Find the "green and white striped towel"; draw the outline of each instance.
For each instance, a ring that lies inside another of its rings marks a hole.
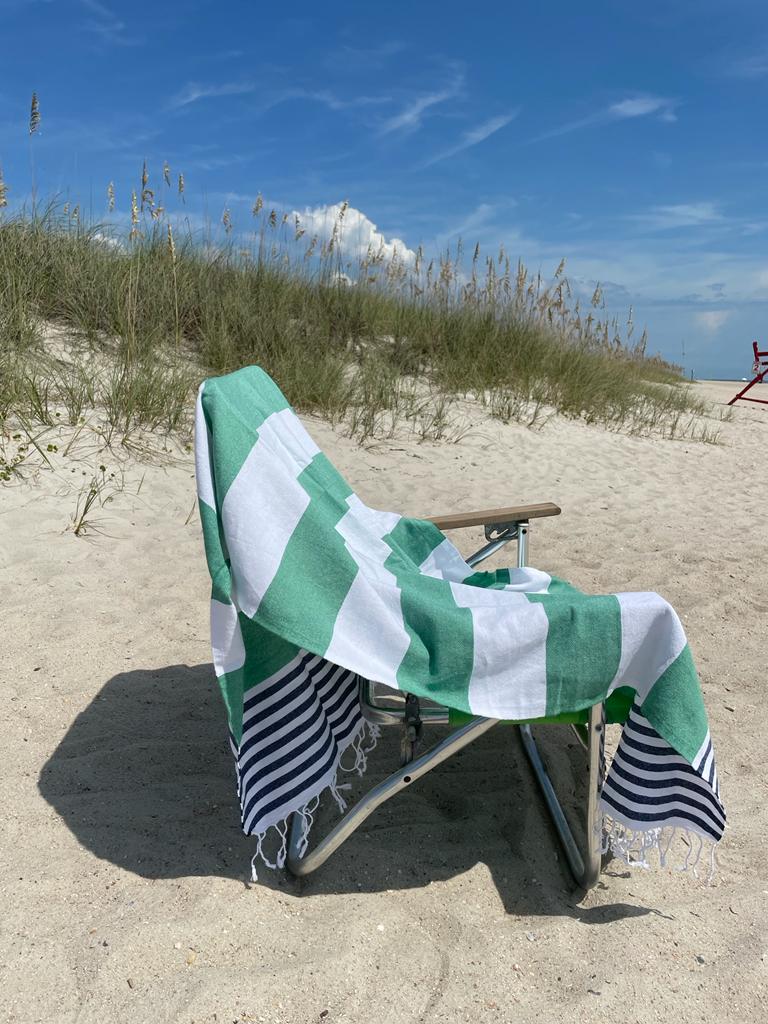
[[[197,483],[206,554],[212,581],[211,623],[214,664],[228,713],[244,832],[257,836],[257,854],[268,830],[274,825],[284,839],[276,862],[283,864],[286,820],[294,812],[302,814],[308,830],[319,793],[328,788],[344,806],[335,782],[344,750],[353,747],[357,769],[365,767],[366,737],[357,694],[357,675],[475,715],[515,721],[581,710],[606,699],[610,707],[632,707],[601,796],[605,833],[618,853],[644,863],[644,852],[654,847],[663,854],[676,828],[715,843],[722,836],[725,820],[699,682],[680,621],[668,603],[653,592],[589,596],[535,568],[474,572],[434,524],[366,507],[314,443],[274,382],[257,366],[205,381],[198,396],[196,430]]]

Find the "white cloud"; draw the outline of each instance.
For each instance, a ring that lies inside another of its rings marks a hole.
[[[531,140],[535,142],[564,135],[590,126],[643,117],[654,116],[665,122],[676,121],[675,102],[667,98],[650,95],[640,95],[633,97],[629,97],[593,112],[585,117],[548,130]]]
[[[380,129],[380,134],[384,135],[399,131],[409,132],[414,131],[421,127],[423,116],[430,108],[455,97],[461,92],[464,82],[464,74],[458,73],[451,84],[443,89],[418,96],[407,104],[400,113],[386,120]]]
[[[750,80],[755,80],[768,76],[768,50],[766,52],[741,58],[732,62],[729,69],[730,74],[735,77]]]
[[[280,104],[293,100],[306,100],[320,103],[332,110],[336,110],[390,103],[392,98],[386,95],[378,96],[363,95],[344,99],[327,90],[314,91],[302,89],[290,89],[270,95],[260,103],[259,112],[263,113]],[[203,99],[255,93],[259,88],[255,82],[245,81],[205,85],[193,82],[188,83],[169,102],[169,109],[179,109]]]
[[[482,142],[503,128],[518,116],[520,110],[515,110],[508,114],[495,117],[481,123],[463,134],[459,142],[431,158],[420,166],[425,168]]]
[[[632,215],[630,219],[646,227],[659,230],[665,230],[709,225],[723,221],[724,217],[718,210],[715,204],[711,202],[665,205],[658,205],[641,214]]]
[[[255,83],[245,81],[224,83],[217,85],[203,85],[192,82],[186,84],[170,101],[169,106],[174,110],[191,104],[203,99],[208,98],[247,94],[255,91]]]
[[[364,257],[369,249],[375,254],[381,253],[387,263],[394,258],[406,263],[412,263],[417,255],[400,239],[394,238],[387,239],[372,221],[360,211],[351,206],[346,209],[338,234],[340,250],[346,259],[358,259]],[[337,204],[308,208],[303,211],[291,211],[291,217],[298,217],[308,236],[317,235],[322,242],[330,240],[338,223],[342,209],[342,204]]]
[[[717,333],[730,317],[730,311],[726,310],[711,310],[694,314],[694,322],[701,328],[709,333],[713,334]]]

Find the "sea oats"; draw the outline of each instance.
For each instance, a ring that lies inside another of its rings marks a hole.
[[[39,128],[41,118],[38,99],[35,91],[32,94],[29,124],[29,134],[30,136],[36,133]]]
[[[226,234],[228,234],[232,231],[232,227],[231,216],[229,209],[225,207],[222,216],[222,222],[224,226]]]
[[[168,252],[173,263],[175,263],[176,257],[176,248],[171,224],[167,224],[167,244]]]
[[[183,173],[178,174],[178,194],[184,202],[185,182]]]
[[[264,204],[263,199],[261,193],[259,193],[255,201],[252,209],[252,213],[254,217],[258,215],[262,209]]]
[[[169,165],[167,161],[164,161],[163,166],[163,178],[166,184],[170,189],[171,183],[171,170]]]
[[[276,210],[272,209],[269,215],[269,224],[272,229],[276,228],[277,224],[277,214]]]
[[[0,166],[0,208],[7,207],[8,203],[7,197],[8,193],[8,188],[3,176],[2,168]]]
[[[139,233],[138,229],[139,219],[139,210],[136,191],[133,189],[131,196],[131,225],[130,238],[133,239],[137,237]]]
[[[108,199],[108,208],[109,212],[113,212],[115,208],[115,191],[114,184],[111,180],[108,185],[107,191]]]

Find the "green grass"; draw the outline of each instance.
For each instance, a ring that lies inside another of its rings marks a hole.
[[[631,317],[624,329],[606,317],[598,288],[591,304],[574,301],[560,266],[549,285],[510,264],[503,252],[488,258],[481,272],[479,253],[464,267],[460,248],[427,267],[420,254],[415,263],[385,262],[375,253],[352,264],[343,258],[343,211],[334,241],[320,248],[265,209],[259,212],[247,241],[227,235],[219,245],[148,216],[133,226],[133,237],[117,238],[106,226],[88,225],[53,203],[45,209],[0,218],[0,424],[17,414],[44,425],[64,416],[72,424],[98,409],[110,437],[140,428],[178,432],[188,428],[194,389],[202,378],[256,363],[272,375],[295,406],[342,424],[359,440],[387,435],[404,422],[426,439],[448,436],[451,402],[466,396],[481,402],[499,419],[538,426],[554,411],[613,429],[713,440],[696,422],[706,409],[683,384],[678,367],[645,355],[646,336],[634,343]],[[43,343],[42,332],[53,324],[70,340],[59,348]]]

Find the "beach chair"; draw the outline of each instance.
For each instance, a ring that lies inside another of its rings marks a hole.
[[[646,592],[589,595],[527,563],[530,522],[561,512],[551,503],[415,519],[365,505],[317,446],[275,383],[257,366],[204,382],[198,397],[195,436],[196,476],[206,556],[211,576],[211,630],[214,667],[226,706],[244,833],[255,838],[252,872],[258,859],[302,877],[317,869],[376,808],[502,721],[517,727],[574,877],[586,889],[598,880],[603,844],[625,860],[646,865],[653,850],[664,864],[674,834],[687,836],[693,870],[705,845],[721,839],[726,822],[700,684],[680,619],[661,595]],[[584,842],[577,843],[533,739],[533,726],[573,725],[588,754]],[[320,797],[328,791],[346,812],[338,771],[363,770],[380,725],[400,726],[402,767],[367,793],[312,850],[310,833]],[[486,543],[466,560],[445,535],[447,531],[483,525]],[[475,567],[514,539],[517,544],[517,568],[478,572]],[[603,751],[605,722],[623,723],[621,738],[605,779]],[[424,726],[441,724],[454,730],[424,754],[417,750]],[[354,753],[354,765],[340,761],[347,749]]]
[[[768,372],[768,351],[762,351],[758,350],[758,341],[753,341],[754,360],[752,369],[755,376],[738,394],[731,399],[728,405],[732,405],[739,400],[749,401],[759,404],[764,404],[768,405],[768,399],[764,399],[752,397],[749,398],[745,397],[747,392],[755,385],[763,382]]]
[[[602,853],[598,804],[604,773],[604,733],[606,721],[605,704],[599,703],[584,711],[506,724],[516,727],[576,884],[587,890],[594,886],[600,876]],[[400,727],[401,767],[362,797],[312,850],[306,851],[301,817],[294,814],[289,831],[286,867],[295,877],[307,876],[322,865],[376,809],[499,723],[497,719],[475,718],[432,703],[424,706],[414,694],[401,695],[370,680],[359,678],[359,696],[363,715],[372,725]],[[569,724],[585,751],[587,766],[586,791],[583,798],[584,840],[580,846],[559,800],[532,732],[532,726]],[[541,503],[427,518],[443,532],[479,526],[484,527],[486,544],[465,560],[473,568],[512,541],[517,541],[517,567],[526,566],[530,520],[559,515],[562,509],[552,503]],[[425,726],[455,726],[454,731],[426,752],[416,757]]]

